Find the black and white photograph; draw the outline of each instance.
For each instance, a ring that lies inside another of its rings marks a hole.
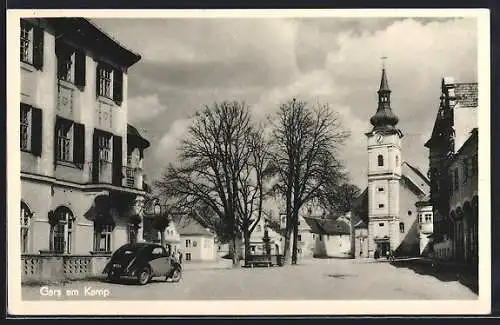
[[[9,310],[13,313],[47,315],[96,314],[104,315],[261,314],[317,315],[326,314],[484,314],[490,312],[490,92],[489,10],[357,10],[120,10],[100,11],[8,10],[8,104],[7,117]]]

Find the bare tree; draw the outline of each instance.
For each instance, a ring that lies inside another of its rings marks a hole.
[[[274,170],[280,179],[274,188],[286,199],[286,225],[285,240],[284,263],[289,264],[290,237],[293,231],[292,255],[291,264],[296,264],[297,256],[298,214],[302,206],[308,202],[326,193],[326,188],[340,182],[344,177],[342,166],[335,156],[341,146],[350,134],[343,129],[337,114],[332,111],[328,105],[319,105],[313,108],[309,107],[306,102],[293,99],[281,105],[278,113],[270,120],[274,125],[272,145],[272,163]]]
[[[263,135],[262,127],[254,129],[249,135],[248,150],[248,155],[242,171],[238,176],[239,188],[240,193],[239,198],[238,211],[241,218],[241,229],[244,241],[245,264],[248,264],[250,245],[250,237],[255,228],[260,221],[263,215],[263,202],[267,195],[265,191],[265,183],[270,174],[269,165],[269,155]]]
[[[206,106],[194,116],[193,122],[179,148],[179,161],[178,165],[170,164],[161,179],[155,183],[164,196],[177,198],[176,204],[178,208],[191,207],[201,202],[210,207],[220,220],[221,228],[231,237],[233,249],[233,266],[239,266],[239,255],[241,235],[241,219],[238,212],[240,189],[239,184],[240,176],[246,166],[249,155],[249,145],[252,128],[248,106],[242,103],[225,101],[221,103],[215,103],[211,106]]]
[[[328,211],[332,212],[334,214],[342,214],[351,211],[353,208],[353,203],[360,194],[360,189],[356,185],[349,183],[344,183],[342,184],[332,184],[332,186],[325,187],[325,192],[321,195],[320,200],[321,205]]]

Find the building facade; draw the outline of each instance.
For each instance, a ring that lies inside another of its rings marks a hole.
[[[310,227],[314,239],[313,256],[317,258],[329,258],[333,257],[340,258],[351,258],[351,231],[349,223],[339,217],[335,220],[323,218],[306,217],[304,219]]]
[[[430,198],[428,196],[423,200],[415,203],[417,214],[419,229],[419,239],[420,255],[425,256],[429,256],[430,246],[430,237],[433,233],[433,207],[430,202]]]
[[[455,260],[477,266],[478,242],[478,146],[477,120],[478,102],[478,83],[457,83],[451,77],[442,78],[440,104],[436,117],[431,137],[425,145],[429,150],[429,174],[431,181],[430,202],[433,207],[433,219],[432,252],[437,259]]]
[[[21,254],[45,253],[69,255],[108,254],[123,244],[142,238],[142,204],[147,194],[143,189],[143,167],[144,150],[150,145],[134,127],[128,124],[127,113],[129,109],[127,102],[128,68],[140,60],[140,56],[125,48],[87,20],[82,18],[35,18],[21,20],[20,48],[21,82],[20,127],[21,183]]]
[[[204,226],[192,216],[185,214],[181,215],[177,215],[173,217],[173,222],[179,235],[180,243],[179,248],[183,257],[183,261],[190,262],[207,262],[216,261],[217,255],[216,235]]]
[[[401,255],[413,255],[418,254],[418,227],[416,223],[415,202],[421,199],[428,191],[429,183],[427,179],[418,169],[403,161],[402,156],[402,143],[403,133],[396,126],[399,120],[392,110],[390,97],[391,93],[385,68],[382,71],[380,86],[378,92],[378,107],[376,113],[369,119],[374,128],[366,134],[368,141],[368,185],[366,193],[368,197],[367,202],[367,247],[369,256],[373,257],[376,252],[383,255],[392,250]]]

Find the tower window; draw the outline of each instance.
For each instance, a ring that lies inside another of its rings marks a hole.
[[[405,232],[405,227],[403,222],[400,222],[399,225],[400,232],[403,233]]]
[[[408,216],[411,216],[412,215],[412,211],[410,210],[408,210]]]
[[[384,204],[378,204],[379,209],[380,208],[383,208],[384,206]]]
[[[378,155],[378,166],[383,166],[384,164],[384,159],[382,155]]]
[[[384,188],[383,187],[379,187],[378,190],[379,192],[383,192],[384,190]]]
[[[383,227],[384,225],[384,223],[379,223],[379,227]]]

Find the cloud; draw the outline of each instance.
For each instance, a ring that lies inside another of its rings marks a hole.
[[[192,119],[180,119],[175,121],[174,121],[168,132],[163,135],[155,149],[155,156],[158,161],[165,164],[174,160],[177,153],[177,149],[184,134],[185,134],[192,123]]]
[[[141,96],[136,96],[128,99],[128,117],[130,122],[133,123],[140,122],[153,119],[159,115],[167,111],[167,107],[161,103],[159,99],[158,94],[154,93],[156,94],[152,94]]]
[[[181,136],[190,124],[189,116],[204,105],[223,100],[241,100],[249,104],[256,118],[262,120],[271,113],[276,112],[281,103],[295,97],[314,103],[327,103],[340,113],[346,127],[351,130],[351,136],[341,155],[351,173],[352,181],[362,188],[366,184],[367,162],[365,133],[372,128],[368,121],[377,109],[377,92],[380,80],[381,56],[388,56],[387,67],[393,109],[400,119],[399,126],[405,135],[403,139],[403,158],[425,171],[428,164],[428,153],[423,145],[431,131],[439,103],[440,81],[443,76],[452,76],[458,81],[468,82],[477,80],[477,32],[475,19],[394,17],[396,18],[318,18],[296,19],[257,18],[247,19],[99,19],[97,23],[130,48],[138,50],[143,59],[129,70],[129,113],[151,136],[151,148],[146,155],[146,171],[153,175],[175,157],[175,149]],[[152,114],[143,114],[142,109],[148,109]]]

